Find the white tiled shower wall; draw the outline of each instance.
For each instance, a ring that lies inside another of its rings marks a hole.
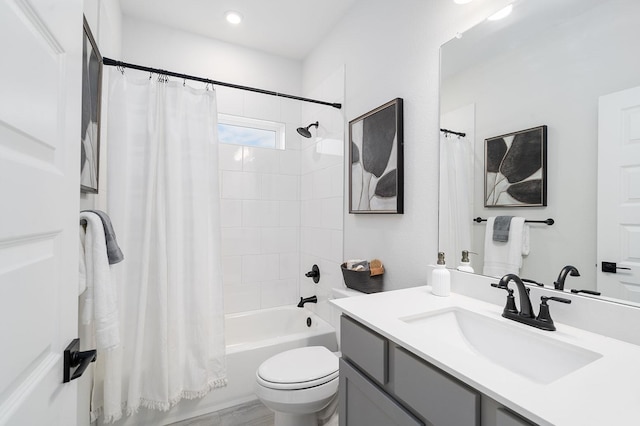
[[[334,108],[221,87],[216,89],[219,113],[286,123],[285,150],[248,147],[220,144],[219,152],[221,203],[223,278],[225,291],[225,312],[230,313],[298,303],[299,297],[318,296],[320,303],[312,308],[328,320],[329,316],[326,300],[332,286],[341,284],[339,265],[342,256],[344,119],[342,111]],[[342,102],[344,95],[344,72],[342,68],[325,80],[309,97],[335,102]],[[312,128],[312,139],[301,138],[296,131],[296,127],[305,126],[317,120],[321,123],[319,129]],[[304,275],[315,262],[321,269],[321,282],[317,285]]]
[[[302,139],[301,156],[301,267],[300,295],[304,297],[315,295],[319,298],[318,304],[309,306],[326,320],[332,320],[332,309],[327,302],[333,287],[344,287],[340,267],[343,255],[344,175],[344,143],[345,137],[344,92],[345,71],[343,66],[331,73],[316,89],[307,95],[314,98],[343,104],[343,108],[339,109],[307,103],[302,105],[302,120],[305,125],[316,121],[320,123],[317,132],[311,132],[316,138]],[[321,279],[317,285],[309,278],[304,277],[304,273],[310,270],[314,263],[320,267]]]

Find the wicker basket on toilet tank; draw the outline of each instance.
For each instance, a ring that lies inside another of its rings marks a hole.
[[[370,270],[365,270],[361,271],[351,270],[346,267],[346,263],[342,263],[341,266],[344,281],[347,287],[364,293],[372,293],[381,292],[383,288],[383,274],[375,275],[372,276]]]

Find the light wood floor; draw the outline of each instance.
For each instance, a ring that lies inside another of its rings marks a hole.
[[[253,401],[248,403],[232,407],[205,415],[174,423],[168,426],[274,426],[274,413],[270,410],[259,401]],[[323,426],[338,426],[338,414],[334,412],[331,416],[320,423]],[[331,410],[335,411],[335,405]]]
[[[169,426],[274,426],[274,413],[270,410],[259,401],[254,401],[248,403],[232,407],[209,414],[190,419],[175,423]]]

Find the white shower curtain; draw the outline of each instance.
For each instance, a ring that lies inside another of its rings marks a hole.
[[[440,249],[447,254],[447,265],[453,267],[460,264],[462,250],[471,250],[471,232],[473,208],[472,178],[473,168],[473,156],[471,142],[466,137],[448,136],[443,131],[440,142],[441,152],[440,219]]]
[[[97,397],[92,408],[99,411],[102,405],[106,421],[117,419],[123,406],[130,415],[141,406],[165,411],[183,398],[199,398],[214,388],[226,385],[222,276],[221,272],[216,100],[215,92],[184,87],[183,82],[161,82],[154,78],[135,79],[112,68],[110,74],[108,129],[108,207],[125,259],[118,278],[123,344],[117,360],[104,360],[115,368],[104,367],[104,396]],[[120,380],[109,375],[121,368]]]

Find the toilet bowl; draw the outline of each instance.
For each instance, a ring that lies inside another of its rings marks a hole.
[[[338,357],[326,348],[321,346],[313,346],[289,350],[276,355],[263,362],[256,372],[256,396],[269,408],[275,412],[275,426],[318,426],[317,413],[327,407],[337,395],[338,385]]]

